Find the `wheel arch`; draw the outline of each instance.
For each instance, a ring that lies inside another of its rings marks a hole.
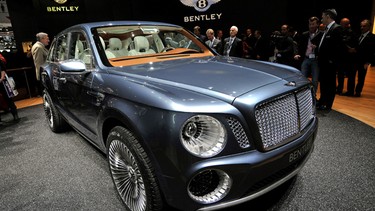
[[[101,130],[100,135],[101,135],[101,139],[105,148],[105,154],[109,154],[108,153],[107,139],[111,131],[114,127],[119,126],[123,127],[133,133],[139,143],[143,148],[146,154],[149,156],[153,171],[157,180],[156,182],[158,183],[161,191],[160,193],[163,201],[166,202],[166,199],[164,193],[166,186],[165,181],[161,180],[159,176],[160,168],[159,164],[155,161],[156,159],[152,150],[146,143],[137,126],[133,124],[131,120],[127,115],[120,111],[113,108],[109,108],[101,114],[106,117],[102,122]]]
[[[118,110],[113,108],[109,108],[102,112],[100,116],[101,122],[102,123],[99,123],[100,127],[99,129],[101,137],[100,138],[102,141],[103,146],[106,147],[107,145],[107,138],[110,132],[113,128],[117,126],[121,126],[133,132],[136,137],[143,142],[139,132],[137,130],[135,126],[134,126],[126,115]]]
[[[151,147],[147,144],[143,135],[139,128],[135,125],[135,121],[131,119],[130,115],[126,115],[129,113],[135,113],[136,110],[127,108],[126,113],[121,110],[124,110],[125,106],[123,104],[120,110],[113,107],[105,109],[100,116],[100,121],[99,125],[101,125],[99,130],[100,132],[100,140],[102,140],[104,148],[106,154],[108,154],[107,148],[107,137],[109,136],[110,132],[114,127],[119,126],[123,127],[133,133],[133,135],[137,138],[139,143],[143,148],[146,153],[149,157],[156,177],[158,180],[157,182],[162,191],[161,192],[162,197],[164,202],[166,201],[165,194],[164,196],[166,186],[165,181],[159,177],[160,167],[158,163],[156,162],[156,158]]]

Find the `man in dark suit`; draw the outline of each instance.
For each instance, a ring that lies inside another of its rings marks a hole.
[[[221,53],[222,49],[222,45],[221,41],[216,38],[215,38],[214,34],[214,30],[212,29],[208,29],[206,32],[207,39],[208,39],[205,43],[211,48],[215,50],[217,53]]]
[[[238,28],[236,26],[232,26],[230,29],[230,37],[225,38],[223,42],[223,50],[222,55],[226,56],[237,57],[242,57],[242,53],[243,47],[242,40],[236,36],[238,32]]]
[[[373,67],[375,64],[375,35],[371,33],[370,28],[371,30],[371,23],[368,19],[364,19],[366,20],[361,21],[360,25],[361,31],[361,35],[358,40],[358,44],[355,49],[356,55],[356,68],[348,74],[348,91],[344,94],[347,96],[351,96],[360,97],[364,84],[366,74],[370,63]],[[358,82],[356,86],[355,85],[356,74],[358,71]],[[354,93],[355,90],[355,95]]]
[[[290,35],[290,29],[289,25],[285,24],[281,26],[281,31],[280,29],[281,35],[276,39],[275,48],[276,62],[278,63],[285,64],[290,66],[294,66],[294,58],[293,58],[296,52],[296,44],[293,39]]]
[[[254,47],[256,39],[252,32],[252,31],[249,27],[248,29],[247,27],[246,32],[242,40],[243,46],[243,57],[249,59],[254,59]]]
[[[254,59],[258,60],[267,61],[268,61],[270,55],[269,54],[269,45],[268,41],[264,38],[263,37],[260,30],[255,30],[254,35],[255,39],[254,50]]]
[[[327,27],[320,42],[318,48],[318,62],[320,70],[320,76],[319,74],[320,84],[320,98],[318,102],[317,110],[325,110],[330,111],[332,107],[334,100],[336,92],[336,73],[341,62],[343,57],[342,54],[346,49],[343,40],[343,27],[335,22],[336,16],[337,18],[337,13],[335,9],[328,9],[322,12],[322,23]]]
[[[201,34],[201,28],[199,26],[195,26],[193,30],[194,34],[198,37],[204,42],[208,39],[207,38],[205,35]]]
[[[345,50],[343,60],[337,74],[337,88],[336,93],[342,96],[342,92],[344,87],[344,82],[345,76],[348,76],[349,72],[351,72],[355,71],[355,46],[356,46],[358,42],[358,38],[356,34],[352,29],[351,27],[350,20],[347,18],[342,18],[340,22],[340,25],[344,27],[343,35],[343,39],[347,49]]]

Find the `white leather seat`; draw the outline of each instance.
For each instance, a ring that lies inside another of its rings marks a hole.
[[[123,49],[129,50],[129,47],[132,42],[132,40],[130,37],[124,40],[122,40],[122,43]]]
[[[134,49],[130,50],[128,54],[129,56],[133,55],[150,54],[156,53],[155,52],[154,50],[149,48],[149,42],[147,38],[142,36],[135,36],[133,42],[134,40]]]
[[[76,59],[80,59],[80,57],[84,50],[83,44],[81,40],[77,40],[76,43],[75,49],[75,53],[74,58]]]
[[[100,35],[99,37],[100,41],[103,48],[104,50],[105,48],[105,53],[108,59],[111,58],[115,58],[116,56],[111,52],[106,50],[106,45],[104,40]]]
[[[75,59],[79,59],[83,61],[86,65],[91,65],[92,62],[91,57],[91,49],[87,48],[85,49],[83,42],[81,40],[77,40],[76,43],[75,48],[75,52],[74,57]]]
[[[113,58],[112,56],[110,57],[108,56],[112,54],[113,55],[116,57],[120,57],[128,55],[128,53],[127,49],[123,48],[123,46],[121,40],[118,38],[110,38],[109,41],[108,49],[106,49],[106,53],[108,58]]]
[[[100,41],[103,48],[104,49],[106,49],[105,43],[104,39],[100,36],[99,37]]]

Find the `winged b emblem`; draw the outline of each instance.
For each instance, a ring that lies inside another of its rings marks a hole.
[[[67,2],[67,0],[54,0],[55,2],[59,4],[63,4]]]
[[[198,11],[201,12],[203,12],[209,9],[209,7],[213,4],[215,4],[221,1],[222,0],[180,0],[180,2],[186,6],[193,7]]]

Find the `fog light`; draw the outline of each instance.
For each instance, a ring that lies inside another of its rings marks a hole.
[[[192,178],[188,186],[188,193],[191,198],[195,201],[202,204],[210,204],[219,201],[225,197],[228,193],[232,185],[232,181],[228,174],[220,170],[206,170],[201,172]]]

